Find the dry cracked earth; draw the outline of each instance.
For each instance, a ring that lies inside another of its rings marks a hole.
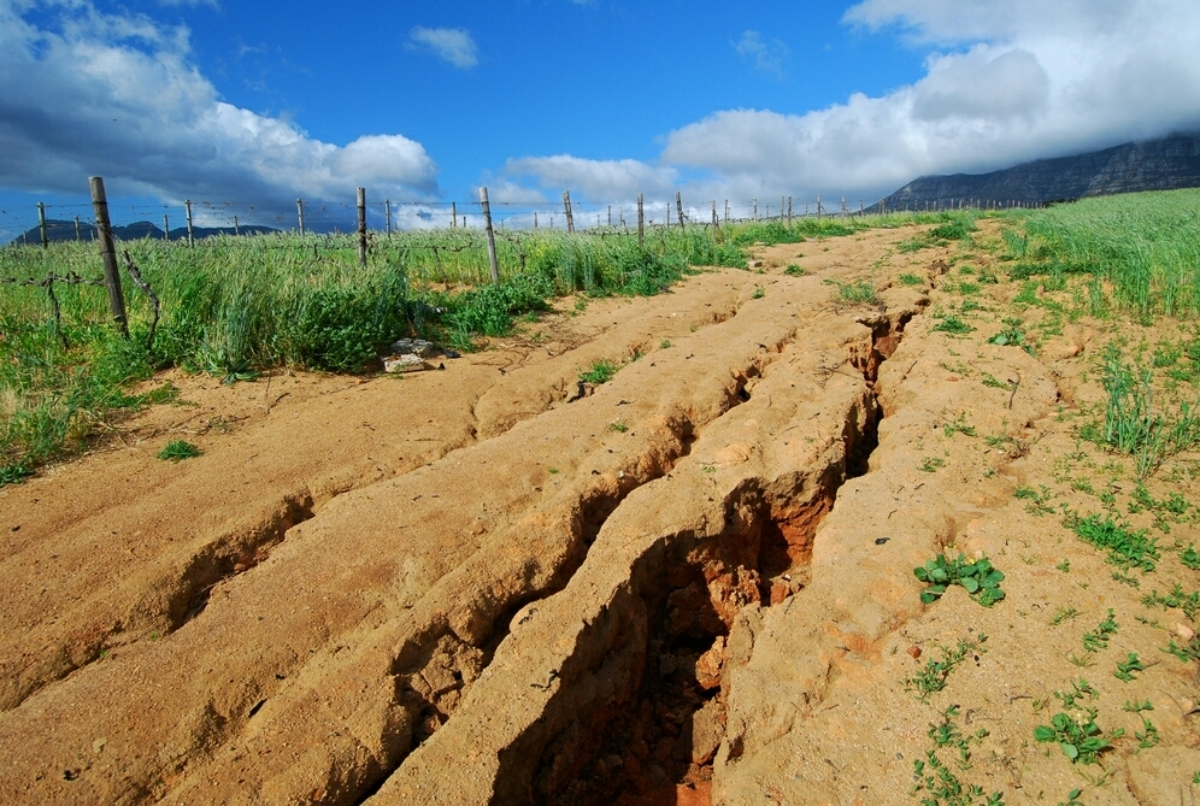
[[[1094,360],[1118,329],[1136,344],[1171,338],[1173,329],[1058,315],[1049,289],[1020,306],[1032,349],[987,343],[1014,309],[1020,283],[964,284],[997,269],[995,221],[968,244],[901,250],[913,227],[757,249],[751,270],[706,270],[658,297],[561,302],[560,310],[434,372],[358,379],[285,372],[229,387],[205,376],[167,375],[181,399],[138,414],[84,456],[0,493],[0,800],[13,804],[969,804],[978,803],[1195,804],[1200,785],[1200,687],[1186,650],[1198,603],[1187,598],[1200,576],[1180,559],[1197,534],[1197,455],[1177,455],[1139,486],[1130,461],[1078,438],[1101,398]],[[1102,501],[1149,530],[1161,551],[1154,570],[1119,568],[1066,527],[1063,513],[1099,511]],[[938,554],[986,557],[1004,573],[1005,600],[984,608],[959,586],[928,604],[913,570]],[[1092,720],[1109,744],[1088,764],[1033,733],[1061,711],[1076,726]],[[581,396],[576,377],[600,358],[623,365],[612,380]],[[166,441],[183,437],[202,447],[203,456],[174,464],[154,458]],[[859,282],[875,288],[875,301],[853,303],[838,289]],[[934,330],[953,311],[973,332]],[[1124,513],[1138,495],[1156,505]]]

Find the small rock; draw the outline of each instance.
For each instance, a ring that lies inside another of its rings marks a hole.
[[[788,598],[792,592],[789,586],[783,582],[776,582],[771,585],[769,602],[772,606],[782,602]]]
[[[408,354],[396,355],[385,357],[383,361],[385,372],[391,373],[395,373],[419,371],[429,369],[429,365],[419,356],[415,354],[410,353]]]
[[[707,764],[714,757],[719,746],[725,730],[723,709],[718,700],[714,699],[709,701],[692,716],[691,755],[693,763],[700,765]]]
[[[1176,630],[1177,635],[1182,639],[1186,641],[1190,641],[1196,637],[1196,632],[1187,625],[1182,623],[1177,623]]]
[[[725,657],[726,641],[725,636],[718,636],[710,649],[700,656],[696,662],[695,675],[698,685],[705,690],[711,690],[720,686],[722,669]]]
[[[922,653],[922,649],[916,645],[911,645],[906,651],[911,657],[915,659],[919,659]]]

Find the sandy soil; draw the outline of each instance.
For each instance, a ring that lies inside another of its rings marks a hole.
[[[1179,329],[1078,316],[1080,290],[1008,282],[994,256],[998,225],[985,223],[974,244],[901,250],[916,227],[758,249],[750,270],[708,270],[656,298],[568,301],[515,335],[429,372],[358,379],[285,372],[227,387],[208,377],[168,373],[180,400],[140,413],[92,453],[0,493],[0,789],[7,803],[887,804],[1054,803],[1118,804],[1194,804],[1200,789],[1200,684],[1187,648],[1194,635],[1200,573],[1182,561],[1198,531],[1200,455],[1171,456],[1141,485],[1131,460],[1079,438],[1103,401],[1095,362],[1116,335],[1128,356],[1148,356]],[[912,569],[939,554],[986,557],[1004,573],[1005,600],[984,608],[956,586],[928,605]],[[1114,517],[1158,541],[1153,570],[1120,568],[1069,529],[1071,514]],[[1074,726],[1094,720],[1109,744],[1091,765],[1034,736],[1060,713]],[[581,391],[577,374],[600,358],[623,365],[611,382]],[[196,443],[204,455],[175,464],[154,458],[169,439]],[[863,280],[877,290],[875,302],[847,303],[838,285]],[[988,342],[1004,328],[1019,328],[1031,349]],[[952,315],[975,329],[963,334],[934,329]]]

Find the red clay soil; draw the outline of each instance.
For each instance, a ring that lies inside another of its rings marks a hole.
[[[885,804],[915,803],[1064,802],[1075,788],[1087,804],[1192,804],[1200,787],[1197,666],[1186,654],[1197,606],[1186,598],[1200,575],[1181,559],[1197,535],[1196,454],[1177,454],[1140,485],[1129,461],[1077,438],[1101,393],[1091,364],[1117,324],[1054,318],[1051,290],[1023,304],[1018,283],[973,283],[996,272],[994,222],[967,245],[901,250],[913,227],[755,250],[760,267],[707,271],[654,298],[590,300],[580,313],[572,304],[436,371],[359,379],[285,372],[227,387],[207,377],[166,374],[181,396],[127,420],[104,446],[22,485],[0,488],[0,789],[5,803]],[[1110,503],[1160,538],[1155,570],[1118,569],[1063,524]],[[985,609],[958,586],[928,605],[911,570],[940,553],[988,558],[1005,573],[1005,600]],[[1093,764],[1072,763],[1056,743],[1037,742],[1033,730],[1061,711],[1077,721],[1090,708],[1111,743]],[[579,396],[578,373],[602,358],[623,365],[613,379]],[[1033,349],[987,343],[1019,310]],[[174,464],[154,457],[166,442],[185,437],[204,455]],[[1112,608],[1119,629],[1103,648],[1081,643]],[[1157,343],[1174,331],[1119,323],[1130,338]],[[876,299],[851,303],[842,288],[862,280]],[[974,333],[934,329],[951,314],[973,323]],[[966,646],[944,675],[927,665]],[[1117,677],[1132,652],[1145,668]],[[947,776],[973,796],[952,801]]]

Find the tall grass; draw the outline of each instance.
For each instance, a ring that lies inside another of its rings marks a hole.
[[[515,316],[546,308],[550,297],[581,292],[593,295],[659,293],[697,265],[745,266],[745,254],[722,231],[651,229],[640,247],[635,234],[610,231],[569,235],[560,231],[500,232],[496,242],[502,283],[492,286],[484,233],[459,229],[372,236],[367,267],[360,267],[355,236],[269,236],[209,238],[192,249],[183,244],[144,240],[122,244],[162,302],[162,320],[152,343],[148,343],[151,309],[147,297],[127,283],[125,288],[132,339],[124,340],[112,328],[103,287],[54,283],[61,310],[61,322],[54,321],[44,288],[0,283],[0,485],[20,479],[41,464],[81,443],[119,412],[163,397],[130,395],[130,384],[169,366],[213,373],[231,383],[280,364],[339,373],[366,370],[394,338],[424,334],[467,348],[475,336],[509,333]],[[101,266],[94,244],[56,243],[49,248],[11,247],[0,250],[0,277],[40,280],[50,275],[99,278]]]
[[[1006,239],[1011,257],[1027,261],[1016,265],[1015,274],[1047,273],[1051,274],[1084,273],[1093,277],[1092,296],[1108,291],[1117,307],[1146,320],[1156,315],[1191,317],[1200,313],[1200,188],[1093,198],[1038,211],[1023,211],[1027,241],[1011,235]]]

